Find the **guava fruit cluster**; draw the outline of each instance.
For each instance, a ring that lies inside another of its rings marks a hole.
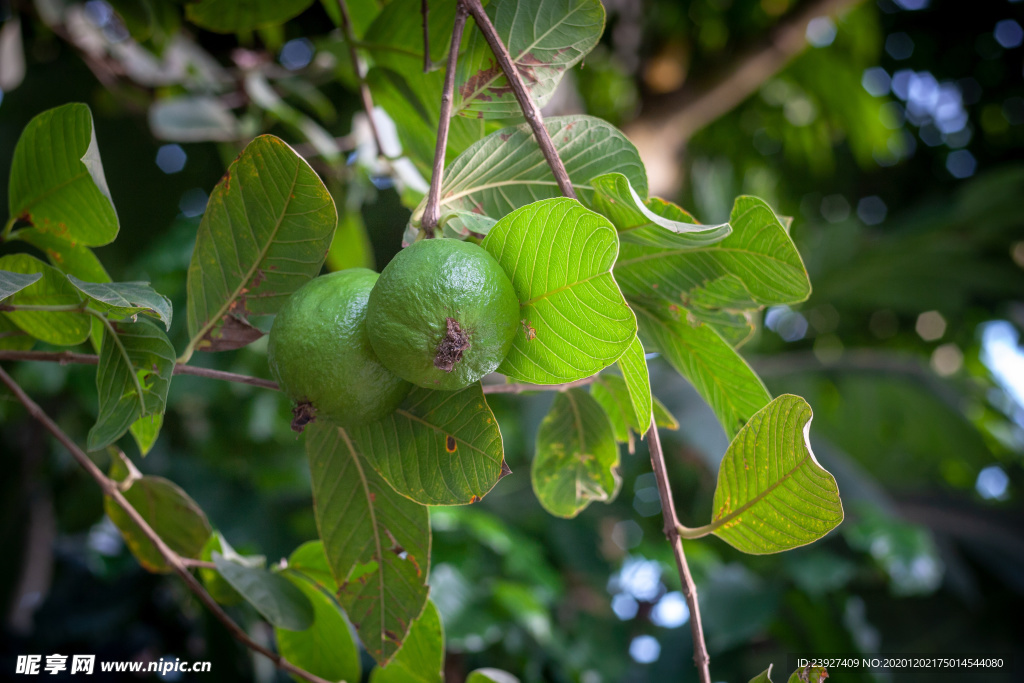
[[[519,322],[519,302],[508,276],[491,255],[474,243],[442,238],[419,241],[399,253],[379,275],[363,267],[333,273],[313,279],[293,294],[278,314],[269,335],[268,356],[271,373],[285,393],[295,402],[293,429],[300,432],[308,422],[319,419],[344,427],[376,421],[395,411],[414,385],[430,389],[450,391],[462,389],[497,369],[510,350]]]

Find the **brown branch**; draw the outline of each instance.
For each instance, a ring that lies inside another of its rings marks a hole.
[[[97,483],[104,494],[110,497],[140,529],[167,563],[235,638],[247,647],[265,656],[281,669],[312,683],[327,683],[327,681],[296,666],[252,639],[240,626],[233,621],[190,572],[180,556],[170,548],[123,495],[116,482],[106,476],[99,468],[21,388],[1,367],[0,379],[24,406],[30,415],[39,422],[62,444]]]
[[[552,140],[543,123],[543,118],[539,109],[527,90],[507,48],[502,41],[479,0],[457,0],[472,16],[510,84],[513,93],[527,122],[530,126],[541,150],[553,173],[563,196],[576,199],[576,193],[563,163],[554,147]]]
[[[359,89],[364,109],[367,115],[370,127],[379,155],[385,155],[380,136],[374,118],[374,107],[371,94],[363,71],[363,67],[358,55],[356,47],[356,42],[348,10],[345,0],[337,0],[341,19],[342,27],[345,36],[350,58],[359,83]]]
[[[593,383],[596,379],[596,375],[591,377],[586,378],[567,383],[550,385],[540,385],[525,383],[493,384],[485,384],[482,388],[484,394],[520,394],[525,392],[538,391],[562,391],[576,387],[585,386]]]
[[[687,85],[672,93],[648,103],[636,126],[650,128],[649,135],[654,139],[672,140],[673,146],[681,145],[695,133],[727,113],[747,99],[766,81],[775,75],[806,47],[806,29],[811,20],[823,16],[835,15],[859,3],[862,0],[812,0],[778,23],[764,40],[739,54],[731,63],[710,79]]]
[[[431,238],[440,221],[440,190],[443,178],[445,158],[453,98],[455,77],[459,49],[467,16],[467,8],[459,2],[456,12],[442,95],[438,130],[431,181],[424,213],[421,222],[421,227],[426,233]]]
[[[181,560],[183,565],[190,568],[200,568],[216,570],[217,568],[215,563],[208,561],[182,557]]]
[[[694,646],[694,659],[699,675],[701,683],[711,683],[709,664],[710,659],[705,642],[696,586],[694,582],[687,563],[678,529],[679,525],[659,435],[652,413],[651,426],[646,435],[653,468],[658,488],[664,521],[664,532],[672,547],[684,594],[689,607],[691,630]]]
[[[52,352],[42,351],[22,351],[0,350],[0,360],[57,362],[62,365],[74,364],[98,365],[99,356],[89,354],[75,353],[67,351]],[[173,375],[191,375],[250,385],[275,390],[279,388],[275,381],[229,372],[177,363],[174,368]]]

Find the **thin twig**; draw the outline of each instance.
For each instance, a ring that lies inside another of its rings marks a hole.
[[[684,552],[679,532],[679,524],[658,431],[652,414],[651,426],[646,436],[659,493],[664,523],[664,532],[672,547],[684,594],[689,607],[691,629],[694,646],[694,660],[702,683],[711,683],[709,664],[710,659],[705,642],[696,586],[689,569]]]
[[[568,383],[549,385],[540,385],[524,383],[496,384],[485,384],[482,388],[484,394],[520,394],[525,392],[538,391],[564,391],[576,387],[585,386],[591,384],[596,380],[596,376],[586,378]]]
[[[443,178],[445,158],[453,99],[455,75],[459,49],[467,16],[467,9],[461,2],[457,7],[442,96],[438,130],[431,181],[426,204],[420,226],[428,236],[432,236],[438,225],[440,218],[440,190]]]
[[[99,360],[97,355],[77,353],[66,351],[53,352],[43,351],[24,351],[0,350],[0,360],[57,362],[62,365],[73,364],[97,365]],[[174,368],[173,374],[198,376],[260,387],[275,390],[279,388],[275,381],[229,372],[177,363]]]
[[[385,154],[374,118],[374,107],[371,94],[368,87],[362,65],[357,52],[354,33],[345,0],[337,0],[341,18],[342,27],[346,40],[351,61],[359,83],[360,94],[363,102],[363,106],[368,118],[371,131],[379,155]]]
[[[422,29],[423,39],[423,73],[429,73],[432,63],[430,52],[429,31],[429,0],[421,0]]]
[[[490,20],[479,0],[459,0],[459,4],[465,7],[472,16],[505,75],[527,122],[531,127],[540,148],[554,175],[563,196],[575,199],[576,194],[564,165],[557,152],[550,136],[543,123],[543,118],[539,109],[527,90],[523,81],[507,49]]]
[[[60,442],[99,485],[103,493],[113,499],[116,503],[140,529],[167,563],[233,636],[247,647],[265,656],[281,669],[312,683],[327,683],[327,681],[296,666],[252,639],[242,628],[231,619],[191,573],[181,557],[171,549],[123,495],[116,482],[106,476],[88,456],[22,389],[1,367],[0,379],[23,405],[31,416],[38,421]]]
[[[217,570],[216,564],[212,562],[190,558],[186,558],[182,557],[181,559],[184,566],[191,568],[200,568]]]

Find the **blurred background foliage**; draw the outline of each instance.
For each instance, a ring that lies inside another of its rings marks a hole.
[[[775,393],[800,393],[816,410],[811,435],[816,454],[839,482],[847,514],[845,524],[820,543],[779,556],[747,557],[712,538],[686,544],[698,585],[715,680],[745,681],[773,662],[784,671],[787,655],[891,653],[1009,655],[1024,643],[1024,355],[1019,338],[1024,325],[1024,79],[1024,2],[941,0],[605,0],[609,22],[600,46],[563,83],[548,113],[588,112],[626,128],[645,156],[653,192],[678,200],[705,223],[725,220],[735,194],[758,194],[788,217],[815,287],[808,303],[768,310],[744,351]],[[33,114],[75,100],[91,105],[106,173],[123,228],[119,241],[97,252],[115,280],[148,279],[183,311],[185,273],[206,196],[244,141],[265,130],[281,135],[310,157],[335,194],[343,218],[328,266],[383,265],[399,250],[409,211],[424,189],[408,100],[422,84],[365,41],[371,84],[400,129],[381,136],[404,145],[413,163],[375,159],[345,43],[333,23],[335,4],[315,4],[296,18],[246,35],[216,35],[183,22],[183,3],[171,0],[0,1],[0,202],[16,137]],[[500,666],[528,681],[695,681],[686,606],[663,534],[657,492],[644,445],[623,459],[623,489],[614,504],[590,506],[576,521],[555,519],[542,512],[530,489],[527,473],[537,427],[551,396],[492,397],[513,475],[477,506],[433,510],[432,595],[446,623],[449,681],[479,666]],[[0,436],[6,472],[0,481],[0,600],[5,610],[1,654],[91,652],[103,659],[210,659],[217,681],[284,679],[240,648],[175,579],[143,572],[104,516],[99,490],[11,399],[0,395]],[[279,558],[316,535],[304,449],[288,428],[289,406],[280,394],[180,375],[172,385],[163,437],[139,466],[181,484],[237,549]],[[710,411],[684,382],[653,359],[652,383],[682,426],[663,438],[683,523],[706,523],[718,464],[728,442]],[[24,363],[12,367],[17,379],[81,443],[97,410],[92,368]],[[264,347],[259,343],[237,352],[196,357],[195,362],[266,377]],[[368,0],[350,2],[358,36],[380,8]],[[236,615],[266,641],[272,635],[240,606]],[[1013,680],[1009,670],[969,680]],[[843,674],[843,681],[873,680],[861,672]],[[883,680],[916,680],[912,671]]]

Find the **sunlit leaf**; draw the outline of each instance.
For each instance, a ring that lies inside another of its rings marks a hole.
[[[843,510],[835,480],[818,462],[810,448],[809,433],[812,414],[810,406],[800,397],[786,394],[778,397],[753,416],[733,440],[720,465],[718,484],[714,494],[712,532],[743,552],[754,554],[774,553],[805,545],[822,537],[843,520]]]
[[[226,557],[217,552],[212,552],[211,557],[222,577],[271,624],[278,628],[293,631],[300,631],[310,628],[314,621],[314,608],[306,594],[290,581],[279,574]]]
[[[169,299],[155,291],[148,282],[95,283],[84,281],[72,275],[68,275],[68,280],[83,294],[90,299],[94,308],[112,313],[121,318],[143,313],[155,317],[164,323],[166,330],[170,329],[172,317],[172,305]]]
[[[248,322],[249,316],[275,314],[293,292],[318,274],[325,259],[337,224],[337,214],[330,193],[307,163],[278,138],[266,134],[255,139],[231,165],[211,194],[199,231],[188,274],[188,327],[191,338],[186,357],[194,350],[222,350],[243,347],[263,334]]]
[[[375,668],[371,673],[370,683],[442,683],[444,660],[444,634],[439,613],[433,603],[428,601],[424,611],[414,623],[402,648],[387,666]]]
[[[41,273],[42,277],[4,301],[6,305],[41,306],[72,306],[83,303],[81,295],[60,271],[27,254],[9,254],[0,258],[0,271],[24,275],[33,275]],[[56,345],[71,346],[81,343],[88,337],[91,327],[89,316],[81,312],[51,311],[13,311],[4,313],[9,320],[26,333],[42,341]]]
[[[0,300],[7,298],[31,285],[41,279],[43,276],[42,272],[30,274],[0,270]]]
[[[323,555],[338,586],[337,595],[367,650],[379,664],[388,663],[402,645],[414,621],[422,612],[427,600],[431,537],[427,508],[399,495],[374,471],[357,451],[345,430],[315,421],[305,429],[317,524],[323,544],[321,552],[307,543],[295,564],[317,568]]]
[[[502,670],[491,668],[481,668],[471,672],[467,678],[465,683],[520,683],[518,678],[511,674]]]
[[[34,117],[25,128],[16,146],[10,172],[9,213],[43,232],[51,233],[85,246],[99,246],[110,242],[118,235],[119,223],[104,175],[89,108],[85,104],[73,103],[48,110]]]
[[[142,456],[146,456],[155,444],[163,423],[163,414],[151,414],[140,418],[131,424],[129,430],[137,445]]]
[[[351,428],[350,434],[357,450],[397,492],[423,505],[456,505],[473,503],[483,498],[508,471],[504,464],[501,434],[478,382],[457,392],[435,391],[416,387],[393,414],[379,421]]]
[[[520,301],[521,324],[509,353],[497,371],[513,379],[539,384],[553,384],[577,380],[591,375],[614,362],[628,348],[636,333],[635,317],[623,298],[611,272],[618,248],[617,233],[604,217],[586,209],[575,200],[561,198],[541,201],[515,211],[496,223],[482,245],[502,266],[512,282]]]
[[[631,424],[638,434],[643,435],[650,427],[653,400],[651,392],[649,373],[643,346],[638,337],[634,339],[630,345],[619,359],[618,364],[623,376],[634,418]]]
[[[610,422],[603,408],[583,389],[571,389],[557,394],[550,411],[539,427],[531,475],[534,490],[543,507],[553,515],[570,518],[575,516],[593,501],[610,502],[617,494],[621,481],[618,471],[619,453]]]

